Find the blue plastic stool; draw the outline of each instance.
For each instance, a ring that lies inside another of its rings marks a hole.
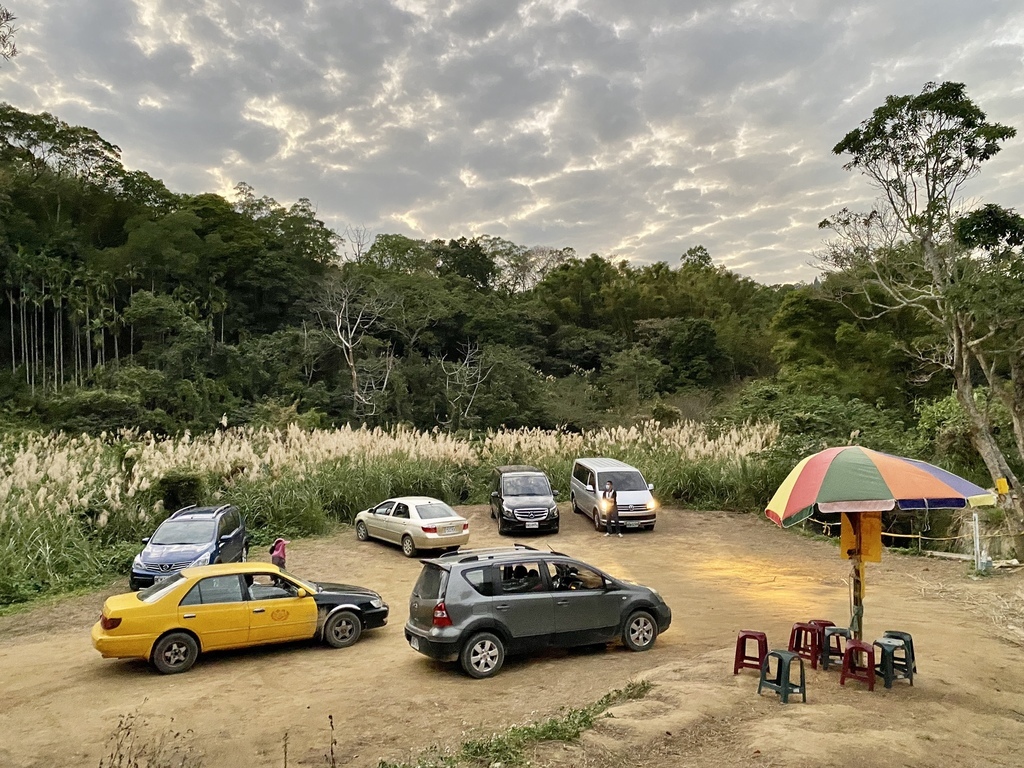
[[[848,628],[831,626],[833,627],[825,627],[823,631],[823,640],[821,650],[821,660],[822,668],[827,671],[832,658],[837,658],[841,663],[845,649],[841,639],[848,641],[852,638],[852,631]]]
[[[917,674],[916,659],[912,635],[906,632],[891,630],[887,630],[883,633],[883,637],[887,637],[898,638],[904,641],[906,649],[906,654],[911,663],[913,672]]]
[[[907,678],[913,687],[913,664],[911,659],[908,655],[908,650],[905,643],[902,639],[893,637],[884,637],[874,641],[873,645],[881,649],[880,658],[875,668],[875,673],[883,679],[885,688],[891,688],[894,681],[897,677]],[[899,651],[903,652],[902,659],[896,655]]]
[[[797,653],[779,650],[772,650],[766,656],[761,669],[757,692],[760,696],[763,687],[776,692],[780,697],[783,704],[788,704],[790,692],[801,694],[803,703],[806,703],[806,684],[803,660]],[[791,664],[795,660],[799,663],[800,681],[798,685],[793,683],[791,679]],[[774,679],[768,680],[770,662],[773,657],[777,659],[777,667]]]

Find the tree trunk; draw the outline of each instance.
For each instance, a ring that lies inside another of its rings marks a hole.
[[[972,442],[986,466],[994,484],[998,478],[1006,478],[1012,487],[1019,490],[1018,480],[1008,464],[993,436],[989,419],[979,408],[974,396],[973,384],[971,378],[971,357],[964,342],[964,336],[961,324],[962,318],[957,317],[951,337],[954,360],[952,371],[956,387],[956,396],[968,417]],[[1019,492],[1013,503],[1018,512],[1024,517],[1024,498]]]
[[[13,292],[9,289],[6,293],[9,302],[10,324],[11,358],[12,370],[12,375],[16,374],[16,353],[15,330],[15,322],[14,303]]]

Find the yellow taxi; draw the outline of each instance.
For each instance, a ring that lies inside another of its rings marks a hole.
[[[358,586],[302,580],[269,563],[242,562],[185,568],[141,591],[112,596],[105,601],[99,621],[92,627],[92,643],[104,658],[138,658],[147,660],[159,671],[166,674],[183,672],[191,668],[201,652],[316,638],[335,648],[348,647],[357,641],[363,630],[383,627],[387,621],[389,608],[377,592]]]

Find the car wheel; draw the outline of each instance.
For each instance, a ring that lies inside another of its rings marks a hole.
[[[573,494],[570,498],[572,510],[573,513],[577,514],[581,512],[580,508],[576,505],[575,495]]]
[[[358,616],[350,611],[340,611],[331,615],[324,625],[323,638],[326,643],[333,648],[343,648],[351,646],[359,639],[362,629],[362,623]]]
[[[508,533],[503,522],[502,518],[498,517],[498,529],[497,531],[499,536],[506,536]]]
[[[500,638],[491,633],[484,632],[474,636],[465,644],[460,655],[461,665],[467,674],[474,678],[479,679],[490,677],[497,673],[502,667],[505,655],[504,647]]]
[[[154,646],[151,657],[151,662],[158,671],[164,674],[172,674],[185,672],[193,666],[199,654],[199,648],[195,639],[190,635],[184,632],[172,632],[160,638]]]
[[[409,535],[404,535],[401,542],[403,554],[409,558],[415,557],[417,550],[413,540]]]
[[[603,530],[601,519],[599,511],[596,508],[593,512],[593,521],[595,530],[599,532]]]
[[[355,529],[357,540],[364,542],[368,540],[369,538],[368,530],[364,522],[358,521]]]
[[[622,638],[625,645],[632,651],[647,651],[653,646],[658,634],[657,625],[652,616],[645,611],[636,611],[629,616],[624,629]]]

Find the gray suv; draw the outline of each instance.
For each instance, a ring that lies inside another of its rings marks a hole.
[[[405,636],[412,648],[435,660],[458,661],[472,678],[487,678],[499,672],[506,654],[521,653],[549,647],[568,647],[606,644],[620,639],[632,651],[647,651],[671,623],[671,610],[655,590],[616,579],[594,567],[563,554],[518,545],[510,548],[468,550],[422,561],[423,567],[410,599],[410,617],[405,627]]]

